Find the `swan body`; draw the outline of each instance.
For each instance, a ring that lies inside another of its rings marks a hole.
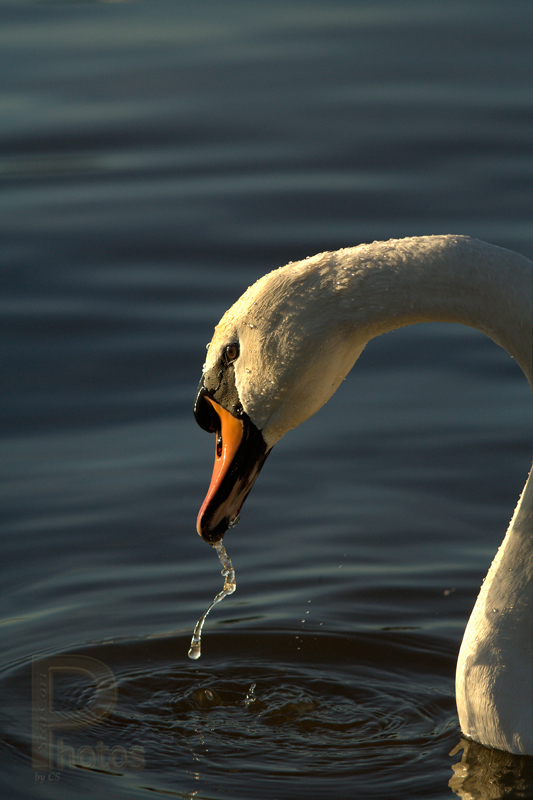
[[[462,323],[483,331],[516,359],[533,389],[533,262],[518,254],[465,236],[423,236],[382,242],[320,254],[275,270],[257,281],[222,317],[209,346],[195,407],[196,419],[204,429],[217,432],[217,448],[212,481],[198,517],[198,533],[211,544],[221,540],[226,529],[238,519],[239,511],[273,445],[289,430],[311,416],[332,396],[370,339],[399,327],[421,322],[445,321]],[[457,706],[462,733],[491,748],[533,756],[533,471],[527,482],[503,542],[486,577],[466,629],[458,660],[456,679]]]

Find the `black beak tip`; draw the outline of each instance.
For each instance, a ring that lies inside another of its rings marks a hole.
[[[222,520],[217,526],[212,529],[207,526],[203,526],[198,530],[199,534],[204,541],[212,546],[213,546],[222,540],[230,524],[226,520]]]
[[[199,384],[194,404],[193,411],[197,424],[204,430],[208,432],[214,432],[217,428],[217,417],[215,412],[210,403],[205,400],[208,395],[208,391],[205,386],[202,379]]]

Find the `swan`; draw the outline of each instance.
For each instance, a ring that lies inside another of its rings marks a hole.
[[[199,426],[216,434],[216,453],[212,480],[198,516],[197,531],[213,546],[237,520],[243,503],[273,446],[281,437],[315,413],[337,389],[371,338],[405,325],[433,321],[459,322],[483,331],[518,362],[533,389],[533,263],[517,253],[461,235],[437,235],[378,242],[319,254],[274,270],[253,284],[221,318],[208,349],[194,409]],[[456,677],[456,698],[460,727],[466,736],[490,748],[533,756],[533,475],[531,471],[505,537],[485,579],[466,628],[458,658]]]

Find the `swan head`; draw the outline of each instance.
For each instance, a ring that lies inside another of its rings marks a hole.
[[[325,253],[271,272],[252,285],[220,320],[209,345],[194,409],[198,424],[207,431],[215,432],[217,437],[215,464],[211,484],[198,516],[197,531],[211,545],[221,540],[227,528],[236,523],[242,505],[274,444],[287,432],[311,416],[330,398],[355,362],[368,339],[364,331],[353,327],[353,306],[349,315],[342,281],[331,266],[338,253]]]

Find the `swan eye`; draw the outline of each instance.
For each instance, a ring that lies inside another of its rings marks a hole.
[[[237,343],[231,343],[226,346],[225,351],[225,359],[228,364],[236,360],[239,354],[239,347]]]

